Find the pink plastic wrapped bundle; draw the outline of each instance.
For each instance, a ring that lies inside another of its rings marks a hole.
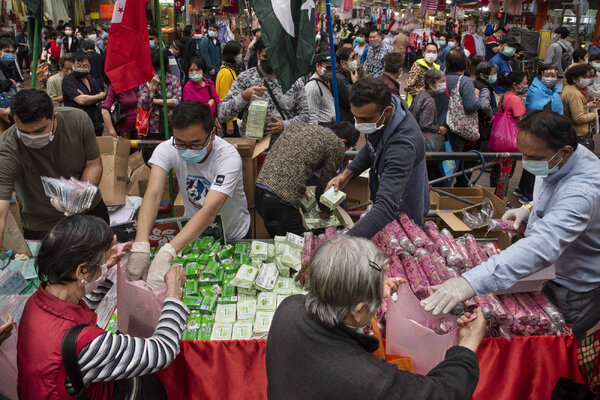
[[[429,254],[425,253],[418,256],[418,263],[420,268],[423,273],[427,278],[431,286],[441,285],[444,281],[441,276],[439,272],[437,267]]]
[[[436,319],[432,320],[427,320],[424,325],[427,328],[433,330],[436,334],[440,335],[444,335],[449,333],[456,327],[454,322],[446,317]]]
[[[465,240],[464,236],[456,239],[457,244],[462,257],[466,260],[466,264],[464,269],[467,270],[472,268],[477,264],[474,264],[474,262],[466,247]]]
[[[527,324],[533,326],[543,325],[548,330],[551,326],[551,321],[545,313],[537,304],[533,299],[533,298],[526,293],[520,293],[514,295],[524,309],[528,316],[527,319]]]
[[[487,253],[488,258],[492,257],[492,256],[500,254],[500,251],[493,242],[487,242],[480,245],[480,246],[486,255]]]
[[[418,299],[422,300],[428,297],[431,293],[429,286],[429,282],[423,273],[422,273],[418,263],[411,255],[403,251],[400,255],[400,259],[402,263],[410,288]]]
[[[560,312],[555,305],[550,302],[541,292],[534,292],[529,294],[533,300],[546,314],[552,322],[551,330],[561,331],[565,328],[566,324],[564,318]]]
[[[464,257],[459,248],[459,247],[451,233],[445,228],[440,231],[441,236],[446,243],[451,253],[447,258],[448,264],[457,268],[464,268],[468,265],[468,261],[466,257]]]
[[[302,263],[308,263],[312,255],[313,250],[313,246],[314,236],[311,232],[307,232],[303,234],[304,238],[304,245],[302,255]]]
[[[491,306],[485,297],[475,296],[474,295],[473,299],[477,304],[478,307],[481,307],[483,315],[490,325],[494,320],[494,314]]]
[[[501,300],[504,305],[510,314],[511,313],[513,316],[513,331],[515,330],[515,326],[521,326],[524,332],[526,325],[538,325],[530,323],[530,316],[525,308],[521,304],[515,296],[509,294],[501,296]],[[539,316],[538,319],[539,322]]]
[[[498,323],[503,326],[510,327],[513,322],[513,317],[495,294],[489,294],[483,297],[485,298],[493,312],[495,318]]]
[[[464,302],[464,306],[466,311],[470,312],[474,312],[478,306],[477,302],[473,299],[472,298],[465,301]]]
[[[472,261],[474,266],[480,265],[482,263],[487,260],[487,258],[477,243],[475,239],[472,235],[468,234],[464,236],[465,247]]]
[[[488,229],[491,231],[503,231],[514,232],[524,234],[526,228],[526,224],[521,224],[518,229],[514,229],[514,222],[508,221],[501,219],[491,219],[488,224]]]
[[[440,233],[436,224],[431,221],[427,221],[424,225],[424,230],[429,238],[433,243],[437,251],[441,256],[446,257],[450,255],[451,253]]]
[[[331,226],[326,228],[325,229],[325,235],[327,239],[332,238],[330,237],[335,236],[336,232],[336,228]]]
[[[424,243],[424,237],[426,236],[424,232],[412,221],[410,219],[405,213],[401,213],[399,217],[400,224],[401,224],[404,231],[413,244],[417,247],[423,247]]]
[[[390,277],[395,277],[400,278],[407,279],[402,263],[400,259],[397,255],[392,255],[389,260],[388,263],[388,273]]]

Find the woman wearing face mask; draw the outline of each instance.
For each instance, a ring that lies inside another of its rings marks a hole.
[[[565,73],[565,77],[567,84],[564,88],[561,98],[564,110],[564,115],[570,120],[574,127],[577,134],[578,142],[592,151],[594,150],[594,143],[590,124],[596,120],[596,114],[589,109],[598,107],[598,99],[590,99],[588,91],[588,87],[594,84],[596,74],[594,68],[587,64],[581,64],[573,67]]]
[[[154,335],[150,338],[135,338],[127,335],[110,333],[96,325],[97,315],[94,311],[104,296],[113,285],[114,278],[108,279],[109,273],[124,254],[118,252],[113,235],[108,225],[98,217],[75,215],[61,220],[43,240],[35,266],[42,284],[26,303],[19,325],[18,358],[18,391],[20,399],[38,399],[41,393],[54,398],[67,399],[76,394],[67,392],[65,381],[65,369],[61,352],[62,339],[70,329],[78,325],[85,325],[76,339],[77,363],[85,388],[85,399],[114,399],[115,381],[154,373],[170,364],[177,354],[179,342],[189,311],[179,299],[186,272],[179,266],[173,266],[165,276],[167,291],[162,313]],[[155,383],[154,389],[162,389],[156,377],[142,378],[142,390],[152,390],[149,383]]]
[[[440,69],[439,65],[435,63],[438,56],[438,49],[436,43],[428,43],[423,50],[423,58],[416,61],[412,66],[409,72],[404,91],[405,90],[407,94],[407,102],[410,107],[413,100],[413,96],[415,96],[420,92],[425,89],[424,78],[426,72],[431,69],[441,70]]]
[[[355,38],[354,50],[362,65],[365,62],[370,46],[366,41],[367,34],[366,30],[359,30]]]
[[[519,71],[513,71],[508,76],[500,78],[500,83],[506,90],[498,102],[498,112],[505,113],[509,115],[512,119],[515,125],[526,115],[526,109],[523,101],[521,97],[527,94],[528,88],[528,83],[526,73]],[[490,177],[490,187],[497,187],[501,169],[500,165],[493,165]],[[510,173],[510,177],[512,177],[515,169],[516,161],[514,161]]]
[[[237,77],[238,73],[243,70],[242,49],[242,45],[236,41],[230,41],[224,46],[222,57],[223,62],[217,75],[216,84],[216,91],[219,98],[225,98],[231,86]],[[239,137],[239,129],[237,123],[237,117],[232,120],[227,122],[226,132],[228,136]]]
[[[446,358],[425,376],[398,370],[397,366],[375,357],[372,353],[379,347],[377,338],[363,333],[363,328],[371,323],[384,298],[395,292],[399,283],[393,278],[385,278],[387,259],[369,240],[341,234],[319,246],[310,261],[309,288],[308,294],[291,296],[283,301],[274,316],[268,338],[266,351],[267,395],[270,400],[313,399],[445,399],[452,400],[469,399],[475,390],[479,375],[478,361],[475,353],[485,334],[487,327],[481,310],[476,310],[476,316],[466,315],[458,320],[460,342],[448,350]],[[302,370],[302,380],[295,379]],[[466,322],[470,317],[476,317],[470,322]]]
[[[183,90],[183,101],[188,100],[192,100],[200,102],[207,105],[210,108],[214,118],[216,118],[216,112],[217,106],[220,100],[213,83],[205,78],[203,74],[207,67],[204,60],[200,55],[192,58],[190,62],[189,75],[190,79],[186,84]]]

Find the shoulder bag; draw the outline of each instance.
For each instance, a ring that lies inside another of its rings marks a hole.
[[[456,85],[452,90],[449,96],[449,103],[446,122],[451,132],[467,141],[474,141],[478,140],[480,136],[479,131],[479,122],[477,112],[467,113],[464,108],[463,100],[460,94],[460,85],[463,75],[461,75]]]

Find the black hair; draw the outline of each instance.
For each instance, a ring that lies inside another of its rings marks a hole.
[[[218,29],[218,25],[214,24],[212,24],[209,26],[209,30],[211,28],[217,30],[218,32],[219,27]]]
[[[428,46],[432,46],[436,48],[436,51],[439,51],[438,45],[436,43],[432,42],[429,43],[428,43],[424,46],[423,50],[423,53],[424,55]]]
[[[349,44],[353,45],[354,42],[352,38],[349,37],[345,39],[340,42],[340,47],[341,47],[345,44]]]
[[[360,132],[357,131],[353,124],[345,121],[338,123],[328,123],[321,125],[331,130],[337,137],[346,141],[345,146],[350,147],[354,147],[356,144],[360,136]]]
[[[600,52],[596,52],[594,53],[590,53],[589,59],[590,63],[592,61],[596,61],[600,60]]]
[[[202,56],[198,55],[193,57],[192,57],[189,62],[189,66],[194,65],[201,69],[203,73],[207,72],[207,65],[205,60]]]
[[[488,76],[495,70],[497,71],[498,67],[494,64],[490,62],[484,62],[486,61],[482,62],[481,62],[477,65],[476,70],[477,78],[481,74]]]
[[[373,32],[375,32],[381,37],[385,36],[384,35],[382,31],[376,27],[373,27],[369,32],[369,34]]]
[[[83,31],[82,34],[83,34],[87,35],[96,33],[96,31],[93,27],[89,26],[86,26]]]
[[[151,36],[158,38],[156,37],[158,37],[158,33],[156,29],[154,28],[149,28],[148,31],[148,35]]]
[[[575,150],[578,145],[576,132],[569,119],[555,112],[548,110],[539,110],[527,114],[517,125],[519,129],[531,134],[544,141],[550,149],[557,151],[563,147],[569,145]]]
[[[467,61],[465,53],[459,48],[454,48],[447,54],[445,59],[446,65],[446,72],[457,72],[461,73],[465,71],[467,67]]]
[[[73,62],[73,59],[71,54],[65,54],[64,56],[59,59],[59,69],[61,70],[63,69],[66,62],[69,62],[67,61]]]
[[[403,56],[400,54],[395,52],[391,52],[384,56],[384,68],[385,72],[393,73],[397,73],[398,71],[402,69],[403,60]]]
[[[73,25],[71,22],[67,22],[64,26],[64,29],[68,28],[66,27],[73,29],[74,26]]]
[[[554,30],[554,33],[556,33],[560,35],[562,39],[563,39],[567,38],[570,34],[570,32],[568,28],[563,26],[560,26]]]
[[[82,42],[81,46],[82,50],[86,51],[89,50],[94,50],[95,48],[95,43],[88,39],[84,39]]]
[[[571,67],[565,73],[565,78],[568,84],[572,85],[575,83],[575,79],[585,76],[590,70],[595,71],[589,64],[579,64]]]
[[[352,87],[350,95],[350,103],[355,106],[361,107],[367,104],[373,103],[377,104],[379,110],[383,112],[383,109],[391,104],[391,93],[387,85],[383,81],[383,80],[371,77],[363,77],[356,82]]]
[[[178,104],[173,110],[173,112],[170,118],[170,122],[174,129],[185,129],[194,124],[201,124],[206,133],[211,133],[215,125],[214,118],[210,109],[208,106],[200,102],[192,100],[186,100]]]
[[[184,27],[183,36],[185,37],[192,36],[193,34],[193,30],[192,25],[187,25]]]
[[[512,89],[513,84],[520,84],[526,76],[527,76],[525,72],[521,71],[513,71],[506,75],[499,76],[499,85],[503,87],[508,90]]]
[[[260,38],[259,37],[255,43],[253,48],[255,52],[260,54],[261,51],[265,49],[266,49],[262,36]]]
[[[573,55],[572,55],[574,64],[585,60],[585,57],[588,53],[588,51],[582,48],[578,48],[573,51]]]
[[[51,119],[53,115],[54,110],[51,99],[45,91],[34,89],[23,89],[16,93],[12,99],[10,107],[11,113],[14,116],[23,123],[30,123],[37,122],[43,119]]]
[[[350,56],[354,51],[352,48],[342,47],[337,51],[336,57],[337,61],[348,61],[350,57]]]
[[[151,51],[151,58],[152,64],[155,69],[160,70],[160,54],[158,49],[156,48]],[[165,62],[165,68],[167,67],[166,63],[166,59]]]
[[[225,44],[222,54],[222,60],[228,64],[235,65],[236,63],[235,57],[240,53],[242,49],[242,45],[238,42],[233,39]]]
[[[81,50],[74,52],[73,55],[73,62],[82,61],[86,60],[91,63],[91,58],[89,54]]]
[[[98,217],[78,214],[63,219],[56,224],[43,240],[35,264],[38,275],[41,281],[53,284],[63,284],[73,281],[72,275],[82,263],[85,267],[85,273],[94,272],[100,267],[105,254],[112,247],[113,234],[107,223]]]
[[[501,26],[499,26],[494,29],[494,33],[501,31],[506,34],[507,33],[505,28]]]
[[[549,64],[544,64],[540,66],[539,71],[539,72],[540,78],[544,72],[550,70],[554,70],[558,71],[558,69],[556,65],[548,63]]]
[[[252,30],[252,35],[254,35],[255,36],[257,32],[261,32],[261,28],[256,28]]]
[[[0,39],[0,50],[6,49],[10,47],[11,47],[16,50],[16,44],[15,40],[10,37],[4,37]]]
[[[457,45],[460,45],[461,41],[461,36],[454,32],[449,32],[446,37],[447,39],[447,41],[454,40],[457,42]]]

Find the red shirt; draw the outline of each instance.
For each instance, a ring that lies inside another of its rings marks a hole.
[[[58,44],[54,38],[50,43],[50,53],[51,57],[55,59],[57,62],[60,58],[61,48],[62,44]]]

